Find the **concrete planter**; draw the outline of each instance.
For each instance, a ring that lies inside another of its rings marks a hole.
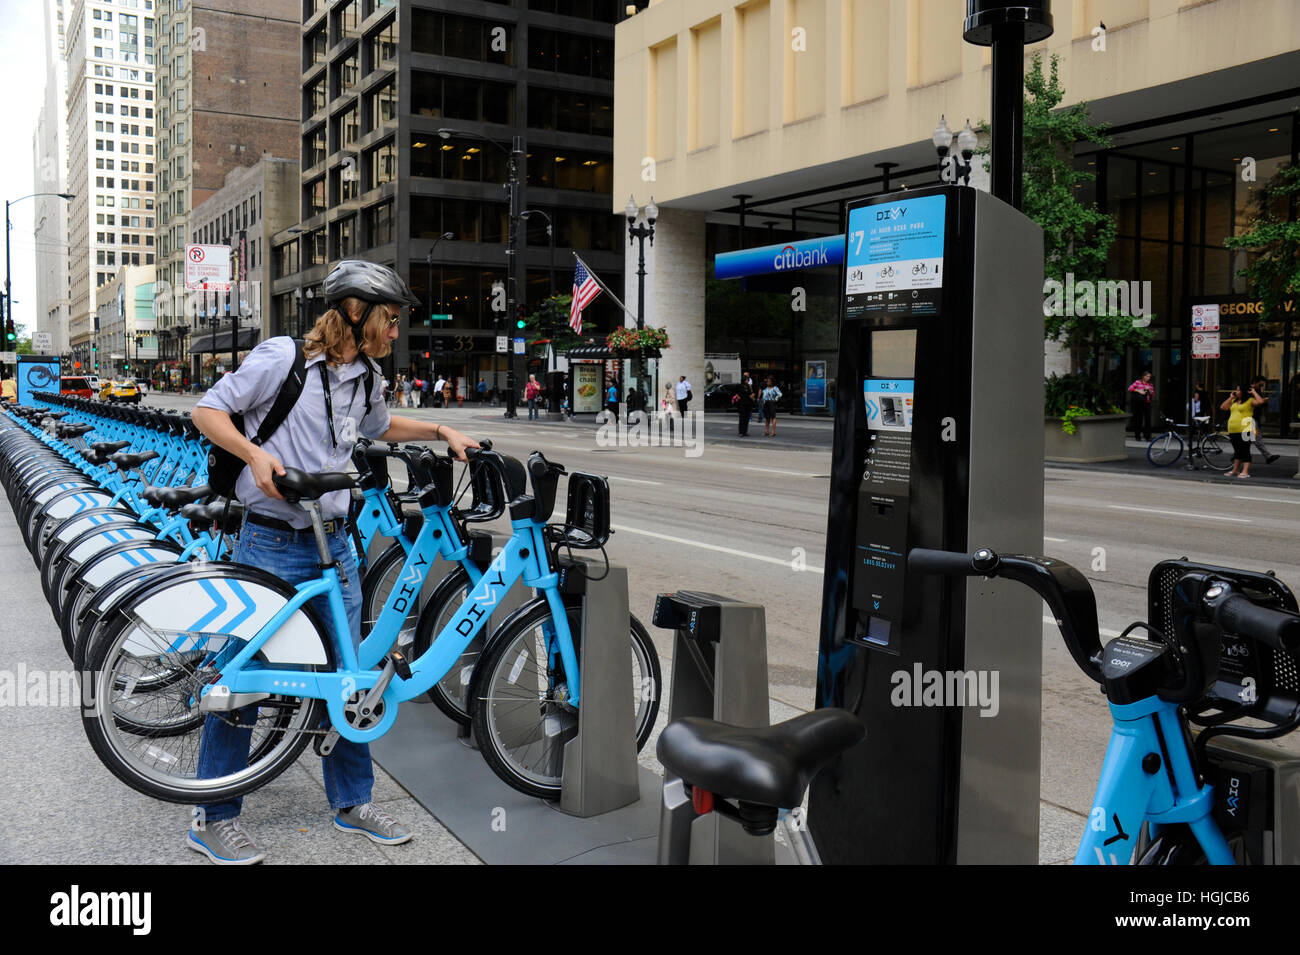
[[[1125,447],[1126,425],[1130,416],[1121,414],[1117,415],[1095,415],[1075,419],[1076,433],[1070,436],[1061,430],[1062,418],[1045,418],[1045,460],[1069,463],[1092,463],[1124,460],[1126,456]]]

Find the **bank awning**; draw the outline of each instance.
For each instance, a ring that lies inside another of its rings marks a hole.
[[[192,339],[189,346],[189,352],[193,354],[216,352],[229,352],[231,348],[231,330],[226,330],[198,336]],[[239,350],[244,351],[249,350],[256,346],[260,337],[260,328],[240,328],[239,333]]]

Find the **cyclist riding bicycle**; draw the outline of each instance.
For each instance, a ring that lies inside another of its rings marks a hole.
[[[302,391],[289,414],[263,445],[256,445],[237,429],[230,415],[242,412],[248,432],[254,432],[271,409],[296,355],[293,339],[279,336],[258,344],[235,374],[225,376],[201,399],[193,414],[193,422],[210,441],[247,462],[234,487],[247,512],[232,559],[269,570],[293,585],[319,576],[319,558],[307,511],[286,502],[274,486],[273,475],[284,475],[286,465],[307,472],[346,471],[357,436],[392,442],[444,440],[458,459],[478,443],[444,425],[390,415],[382,397],[382,377],[373,361],[388,356],[405,308],[420,302],[392,268],[365,261],[345,259],[324,279],[323,294],[330,307],[305,337]],[[323,762],[324,781],[337,829],[363,835],[380,844],[397,845],[411,840],[408,829],[371,801],[374,774],[368,746],[341,739]],[[200,807],[185,843],[217,864],[253,864],[265,857],[238,821],[241,798]],[[257,705],[232,713],[207,716],[197,765],[200,779],[229,773],[246,764]],[[336,490],[319,498],[333,557],[338,563],[353,641],[359,643],[362,594],[346,526],[350,493]],[[330,619],[325,596],[313,599],[324,619]],[[360,393],[368,379],[371,394]]]

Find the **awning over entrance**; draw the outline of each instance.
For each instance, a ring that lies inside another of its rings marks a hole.
[[[608,360],[612,358],[609,348],[604,344],[594,344],[570,347],[565,354],[570,361],[577,360]]]
[[[228,352],[231,348],[231,330],[227,330],[198,336],[192,339],[189,348],[190,354],[197,354],[213,352]],[[240,350],[248,350],[252,348],[258,343],[260,336],[260,328],[240,328],[238,342]]]

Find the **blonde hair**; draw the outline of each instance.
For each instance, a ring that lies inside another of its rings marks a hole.
[[[354,341],[352,329],[338,308],[332,308],[318,318],[314,326],[304,337],[304,352],[308,360],[323,352],[327,361],[333,364],[342,364],[345,344]],[[391,343],[388,338],[388,317],[400,314],[400,307],[395,305],[375,304],[364,327],[360,351],[372,359],[382,359],[391,352]],[[358,320],[370,304],[353,296],[342,300],[341,307]]]

